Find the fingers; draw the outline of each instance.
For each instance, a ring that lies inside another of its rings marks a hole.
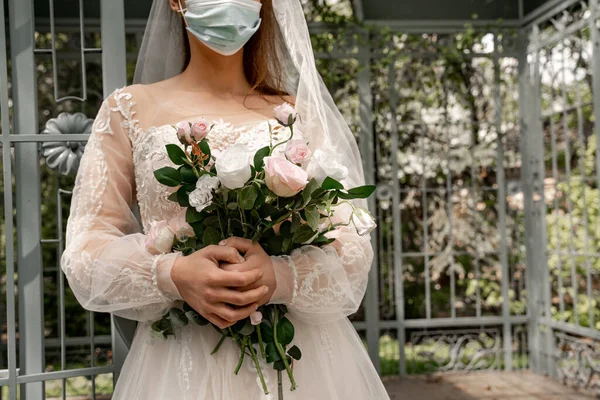
[[[206,247],[202,251],[204,256],[210,257],[217,261],[223,261],[234,264],[239,263],[245,262],[244,258],[237,249],[231,246],[213,246],[215,245]]]
[[[240,320],[247,318],[257,310],[258,306],[256,303],[245,307],[235,309],[223,303],[218,305],[211,311],[218,316],[226,321],[235,323]]]
[[[246,253],[251,250],[255,243],[248,239],[237,237],[231,237],[220,242],[219,245],[222,246],[228,246],[232,247],[236,249],[242,253]]]
[[[224,289],[216,293],[215,296],[218,300],[224,303],[231,304],[237,306],[244,306],[251,305],[258,302],[268,293],[269,289],[267,286],[260,286],[260,287],[250,290],[242,292],[235,290]]]
[[[254,269],[247,271],[225,271],[217,268],[211,278],[211,282],[214,286],[225,287],[244,287],[259,280],[263,276],[263,272],[259,269]]]
[[[225,329],[235,324],[235,322],[232,322],[228,321],[213,313],[207,313],[205,316],[211,323],[221,329]]]

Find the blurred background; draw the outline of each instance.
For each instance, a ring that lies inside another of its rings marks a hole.
[[[549,376],[581,391],[600,394],[600,125],[600,11],[597,0],[419,0],[307,0],[302,2],[310,26],[318,69],[355,134],[361,149],[367,180],[379,186],[370,206],[379,223],[373,238],[376,255],[364,304],[352,320],[381,376],[402,377],[435,373],[523,371]],[[0,246],[0,399],[109,398],[125,357],[134,326],[129,321],[84,311],[73,297],[59,265],[74,178],[94,118],[106,94],[131,82],[151,0],[4,0],[0,2],[0,115],[3,177]]]

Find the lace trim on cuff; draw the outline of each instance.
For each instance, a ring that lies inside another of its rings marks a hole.
[[[158,284],[158,267],[162,257],[162,253],[154,256],[151,268],[152,284],[153,291],[160,296],[167,299],[175,301],[178,300],[172,296],[161,290]]]
[[[297,271],[294,263],[292,257],[288,256],[283,256],[281,257],[287,261],[288,265],[292,271],[293,281],[293,286],[292,297],[289,305],[293,305],[295,302],[297,297],[298,287],[298,273]]]

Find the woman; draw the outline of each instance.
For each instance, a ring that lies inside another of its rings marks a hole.
[[[219,400],[276,398],[265,395],[248,360],[238,375],[233,375],[240,351],[228,340],[216,354],[210,355],[220,336],[210,327],[185,325],[166,341],[153,339],[148,328],[168,310],[185,301],[218,327],[227,327],[249,316],[262,304],[286,304],[296,329],[295,342],[303,351],[303,359],[293,365],[298,388],[291,393],[285,376],[285,399],[343,399],[370,400],[389,399],[382,384],[347,316],[355,312],[362,300],[372,259],[370,240],[340,226],[334,244],[321,248],[306,245],[287,257],[269,256],[261,247],[241,238],[231,238],[186,257],[179,252],[153,255],[146,246],[153,223],[178,219],[183,209],[167,199],[171,189],[156,182],[152,171],[170,164],[164,144],[178,143],[175,123],[203,117],[215,122],[208,141],[217,152],[239,141],[257,150],[270,142],[269,131],[273,107],[286,101],[294,103],[303,120],[299,127],[313,151],[320,149],[329,155],[327,167],[348,170],[347,187],[359,186],[363,181],[360,157],[354,138],[334,104],[316,70],[307,27],[299,0],[186,0],[155,0],[138,62],[135,85],[115,91],[102,105],[83,157],[74,190],[62,267],[77,298],[89,310],[111,313],[140,322],[112,399],[212,399]],[[276,373],[268,369],[265,375],[272,392],[276,392]],[[141,228],[131,209],[138,203],[141,217]]]

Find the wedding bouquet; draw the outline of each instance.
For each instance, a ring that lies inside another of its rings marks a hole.
[[[157,253],[181,251],[185,256],[233,236],[246,238],[259,243],[270,256],[288,255],[303,245],[326,246],[335,241],[334,230],[339,226],[353,224],[360,235],[366,235],[375,228],[374,220],[367,210],[354,207],[350,200],[370,197],[376,186],[364,186],[347,189],[339,182],[347,177],[347,169],[331,160],[331,152],[316,150],[314,155],[304,141],[294,138],[294,125],[299,117],[291,105],[285,104],[275,108],[275,116],[280,126],[269,126],[271,144],[253,153],[243,144],[235,144],[214,156],[207,136],[213,127],[205,120],[179,123],[175,128],[183,148],[174,144],[167,145],[166,149],[170,159],[178,168],[166,167],[155,171],[155,177],[160,183],[178,189],[168,198],[185,209],[184,214],[172,221],[155,222],[150,229],[147,246],[150,251]],[[291,383],[291,391],[296,388],[292,367],[293,360],[300,360],[302,353],[297,346],[288,347],[294,339],[294,326],[286,316],[287,310],[284,305],[263,305],[251,317],[225,329],[217,328],[185,302],[181,308],[172,308],[161,320],[154,322],[151,328],[153,336],[163,339],[174,334],[174,329],[192,323],[204,326],[211,325],[222,335],[213,352],[214,355],[228,337],[240,347],[240,357],[235,373],[239,371],[245,356],[251,357],[266,395],[268,391],[261,367],[260,358],[280,373],[286,371]],[[353,211],[349,220],[335,225],[332,220],[335,208],[347,202]],[[287,140],[274,144],[274,136],[286,126],[291,134]]]

